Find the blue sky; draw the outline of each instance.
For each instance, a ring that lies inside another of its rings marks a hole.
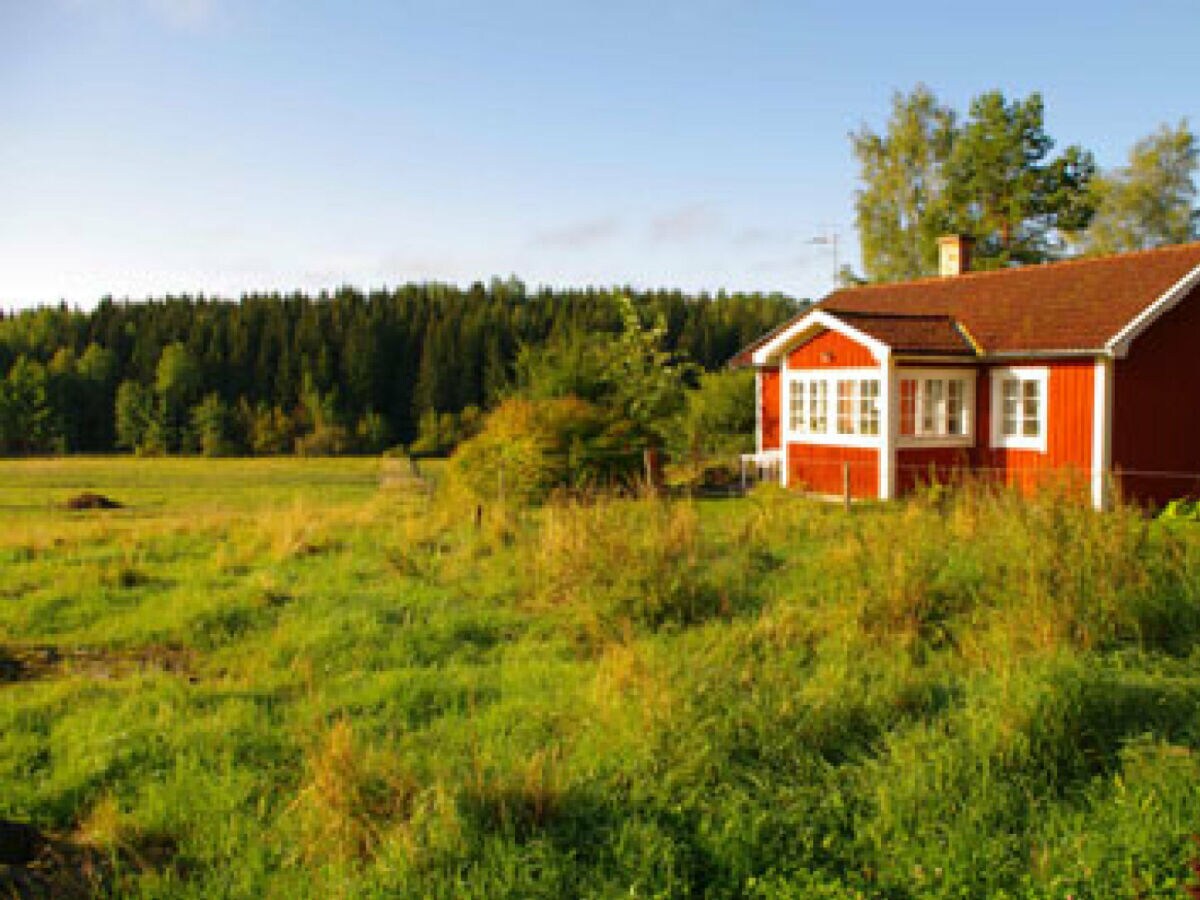
[[[858,263],[852,212],[857,171],[846,134],[864,123],[882,129],[893,91],[923,82],[959,110],[984,89],[999,88],[1013,98],[1040,89],[1046,100],[1048,130],[1061,145],[1080,142],[1105,166],[1119,165],[1135,139],[1184,116],[1200,128],[1200,11],[1192,0],[1067,5],[1017,0],[995,5],[769,2],[762,0],[556,0],[390,0],[0,0],[0,308],[65,300],[88,307],[104,294],[133,298],[187,291],[234,296],[248,290],[392,285],[409,280],[468,281],[515,274],[532,284],[606,284],[772,290],[817,297],[831,286],[832,248],[806,242],[837,231],[842,260]]]

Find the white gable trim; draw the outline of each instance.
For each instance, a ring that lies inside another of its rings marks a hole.
[[[890,357],[891,348],[823,310],[818,309],[813,311],[781,332],[753,353],[753,362],[755,366],[769,365],[772,359],[808,335],[822,329],[836,332],[854,341],[867,347],[878,362],[884,362]]]
[[[1106,343],[1105,349],[1119,359],[1127,355],[1130,344],[1162,315],[1172,309],[1196,287],[1200,284],[1200,265],[1190,271],[1156,300],[1122,328],[1115,336]]]

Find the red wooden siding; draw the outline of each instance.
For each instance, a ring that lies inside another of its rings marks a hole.
[[[780,374],[778,368],[762,368],[758,374],[760,381],[760,397],[761,449],[765,450],[780,449],[780,416],[781,412],[780,395]]]
[[[1047,446],[1045,451],[991,447],[991,371],[984,368],[977,383],[977,401],[979,412],[977,427],[977,465],[1008,484],[1027,491],[1054,484],[1069,483],[1082,489],[1090,475],[1092,455],[1094,388],[1094,360],[1084,359],[1048,362],[1041,360],[1013,361],[1005,366],[1045,367],[1048,371]]]
[[[952,483],[970,472],[974,465],[975,452],[973,448],[966,447],[918,448],[898,448],[896,455],[895,485],[897,494],[902,496],[912,492],[915,488],[933,483]]]
[[[812,368],[872,367],[878,365],[868,348],[835,331],[825,330],[788,353],[788,366],[793,369]]]
[[[1200,365],[1196,358],[1200,348],[1200,288],[1194,291],[1132,342],[1128,356],[1114,363],[1112,460],[1125,496],[1138,502],[1160,504],[1181,496],[1200,497],[1200,480],[1193,473],[1200,472]]]
[[[1094,362],[1090,359],[1080,360],[1016,360],[1003,366],[1046,368],[1048,372],[1047,452],[991,447],[991,367],[980,366],[976,380],[975,439],[973,446],[956,448],[899,448],[896,457],[896,486],[899,494],[910,492],[915,487],[933,480],[951,481],[967,469],[974,469],[979,477],[993,478],[1003,483],[1028,491],[1053,483],[1069,482],[1083,488],[1089,479],[1092,456],[1092,414],[1094,399]]]
[[[788,488],[828,495],[841,495],[843,491],[843,463],[849,464],[851,494],[855,498],[876,498],[878,494],[878,451],[873,448],[845,447],[810,444],[788,443],[787,448]]]

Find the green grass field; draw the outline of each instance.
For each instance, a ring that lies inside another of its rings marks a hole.
[[[1128,509],[1099,516],[1055,495],[1028,501],[976,491],[848,512],[767,491],[736,501],[595,500],[521,511],[467,507],[368,460],[81,460],[0,462],[0,819],[36,824],[53,842],[33,865],[0,867],[0,894],[237,897],[1186,897],[1200,829],[1200,531],[1148,521]],[[89,489],[127,504],[114,511],[66,512],[65,499]]]

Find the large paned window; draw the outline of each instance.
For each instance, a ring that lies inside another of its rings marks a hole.
[[[899,380],[899,399],[900,403],[899,430],[901,437],[926,443],[940,439],[970,439],[972,432],[971,406],[974,394],[974,375],[929,371],[902,374]]]
[[[789,399],[788,422],[793,436],[818,443],[843,444],[873,443],[880,433],[881,411],[880,380],[844,370],[840,372],[789,372]]]
[[[992,446],[1046,451],[1048,370],[1044,368],[1023,367],[992,370]]]

